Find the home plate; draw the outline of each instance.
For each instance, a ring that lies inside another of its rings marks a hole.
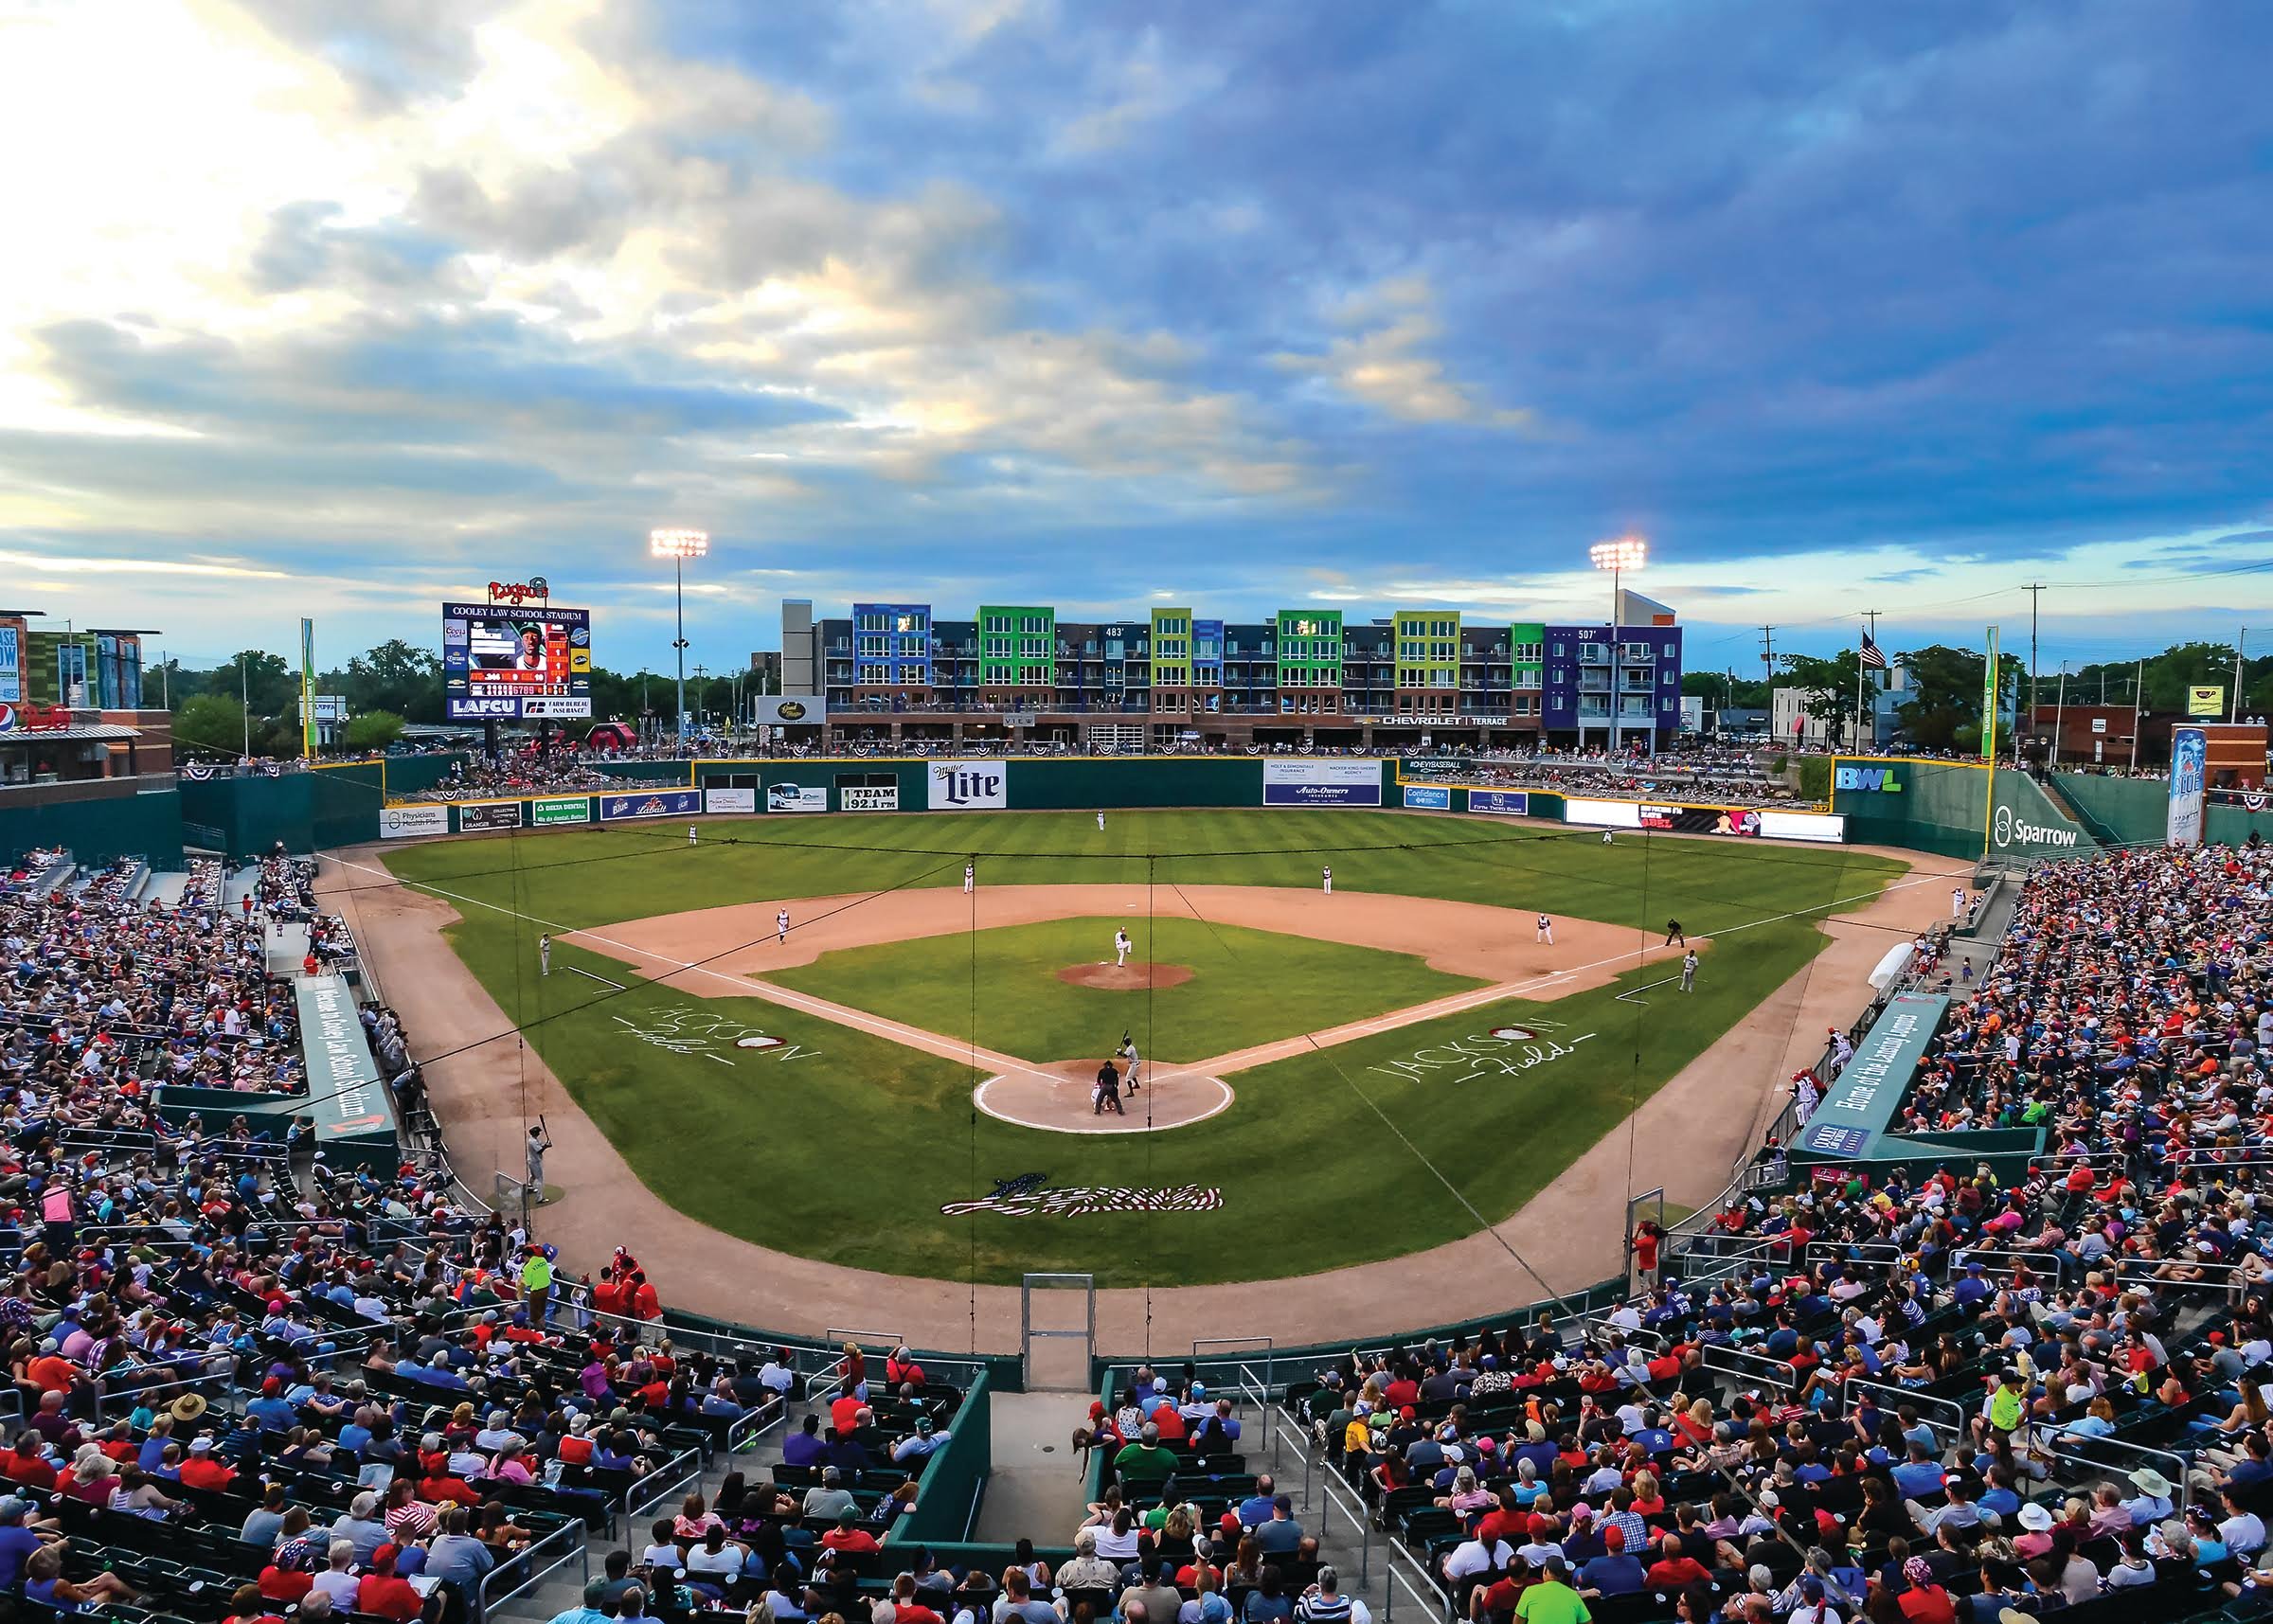
[[[1206,1120],[1228,1109],[1235,1097],[1230,1085],[1211,1075],[1146,1066],[1138,1092],[1121,1098],[1122,1115],[1093,1111],[1099,1059],[1040,1064],[989,1077],[976,1085],[972,1096],[978,1110],[999,1120],[1044,1131],[1083,1134],[1123,1134],[1175,1128]]]

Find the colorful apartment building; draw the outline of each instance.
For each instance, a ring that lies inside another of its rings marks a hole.
[[[1477,743],[1652,744],[1678,731],[1682,634],[1670,608],[1626,592],[1618,627],[1482,621],[1451,608],[1405,608],[1354,622],[1340,609],[1288,607],[1256,622],[1201,618],[1190,605],[1154,606],[1141,619],[1064,620],[1052,605],[983,604],[973,620],[936,619],[928,603],[862,602],[846,618],[816,617],[805,599],[784,602],[782,668],[787,690],[820,695],[831,728],[847,741],[990,739],[1014,733],[1034,741],[1136,749],[1172,743],[1372,745],[1458,739]]]

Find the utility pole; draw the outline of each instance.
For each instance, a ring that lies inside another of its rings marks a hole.
[[[2135,677],[2134,720],[2130,757],[2130,771],[2136,774],[2143,686],[2143,658],[2139,662]]]
[[[2238,722],[2240,703],[2244,679],[2244,652],[2248,628],[2243,627],[2237,639],[2233,691],[2229,711],[2229,723]]]
[[[2038,613],[2041,594],[2047,587],[2037,582],[2023,587],[2031,597],[2031,652],[2029,662],[2029,703],[2026,731],[2031,731],[2035,725],[2035,710],[2037,705]],[[2014,758],[2016,767],[2020,762],[2024,729],[2017,725],[2014,730]]]

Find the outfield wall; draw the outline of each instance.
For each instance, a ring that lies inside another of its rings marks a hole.
[[[2069,815],[2027,773],[1978,762],[1891,757],[1836,757],[1833,763],[1833,811],[1846,816],[1850,840],[1929,851],[1947,856],[2004,862],[2025,862],[2089,855],[2102,848],[2102,831]]]

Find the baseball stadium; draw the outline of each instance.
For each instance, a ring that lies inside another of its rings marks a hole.
[[[0,1624],[2273,1624],[2273,7],[1113,4],[1023,0],[0,0],[0,120],[13,251],[0,257]]]

